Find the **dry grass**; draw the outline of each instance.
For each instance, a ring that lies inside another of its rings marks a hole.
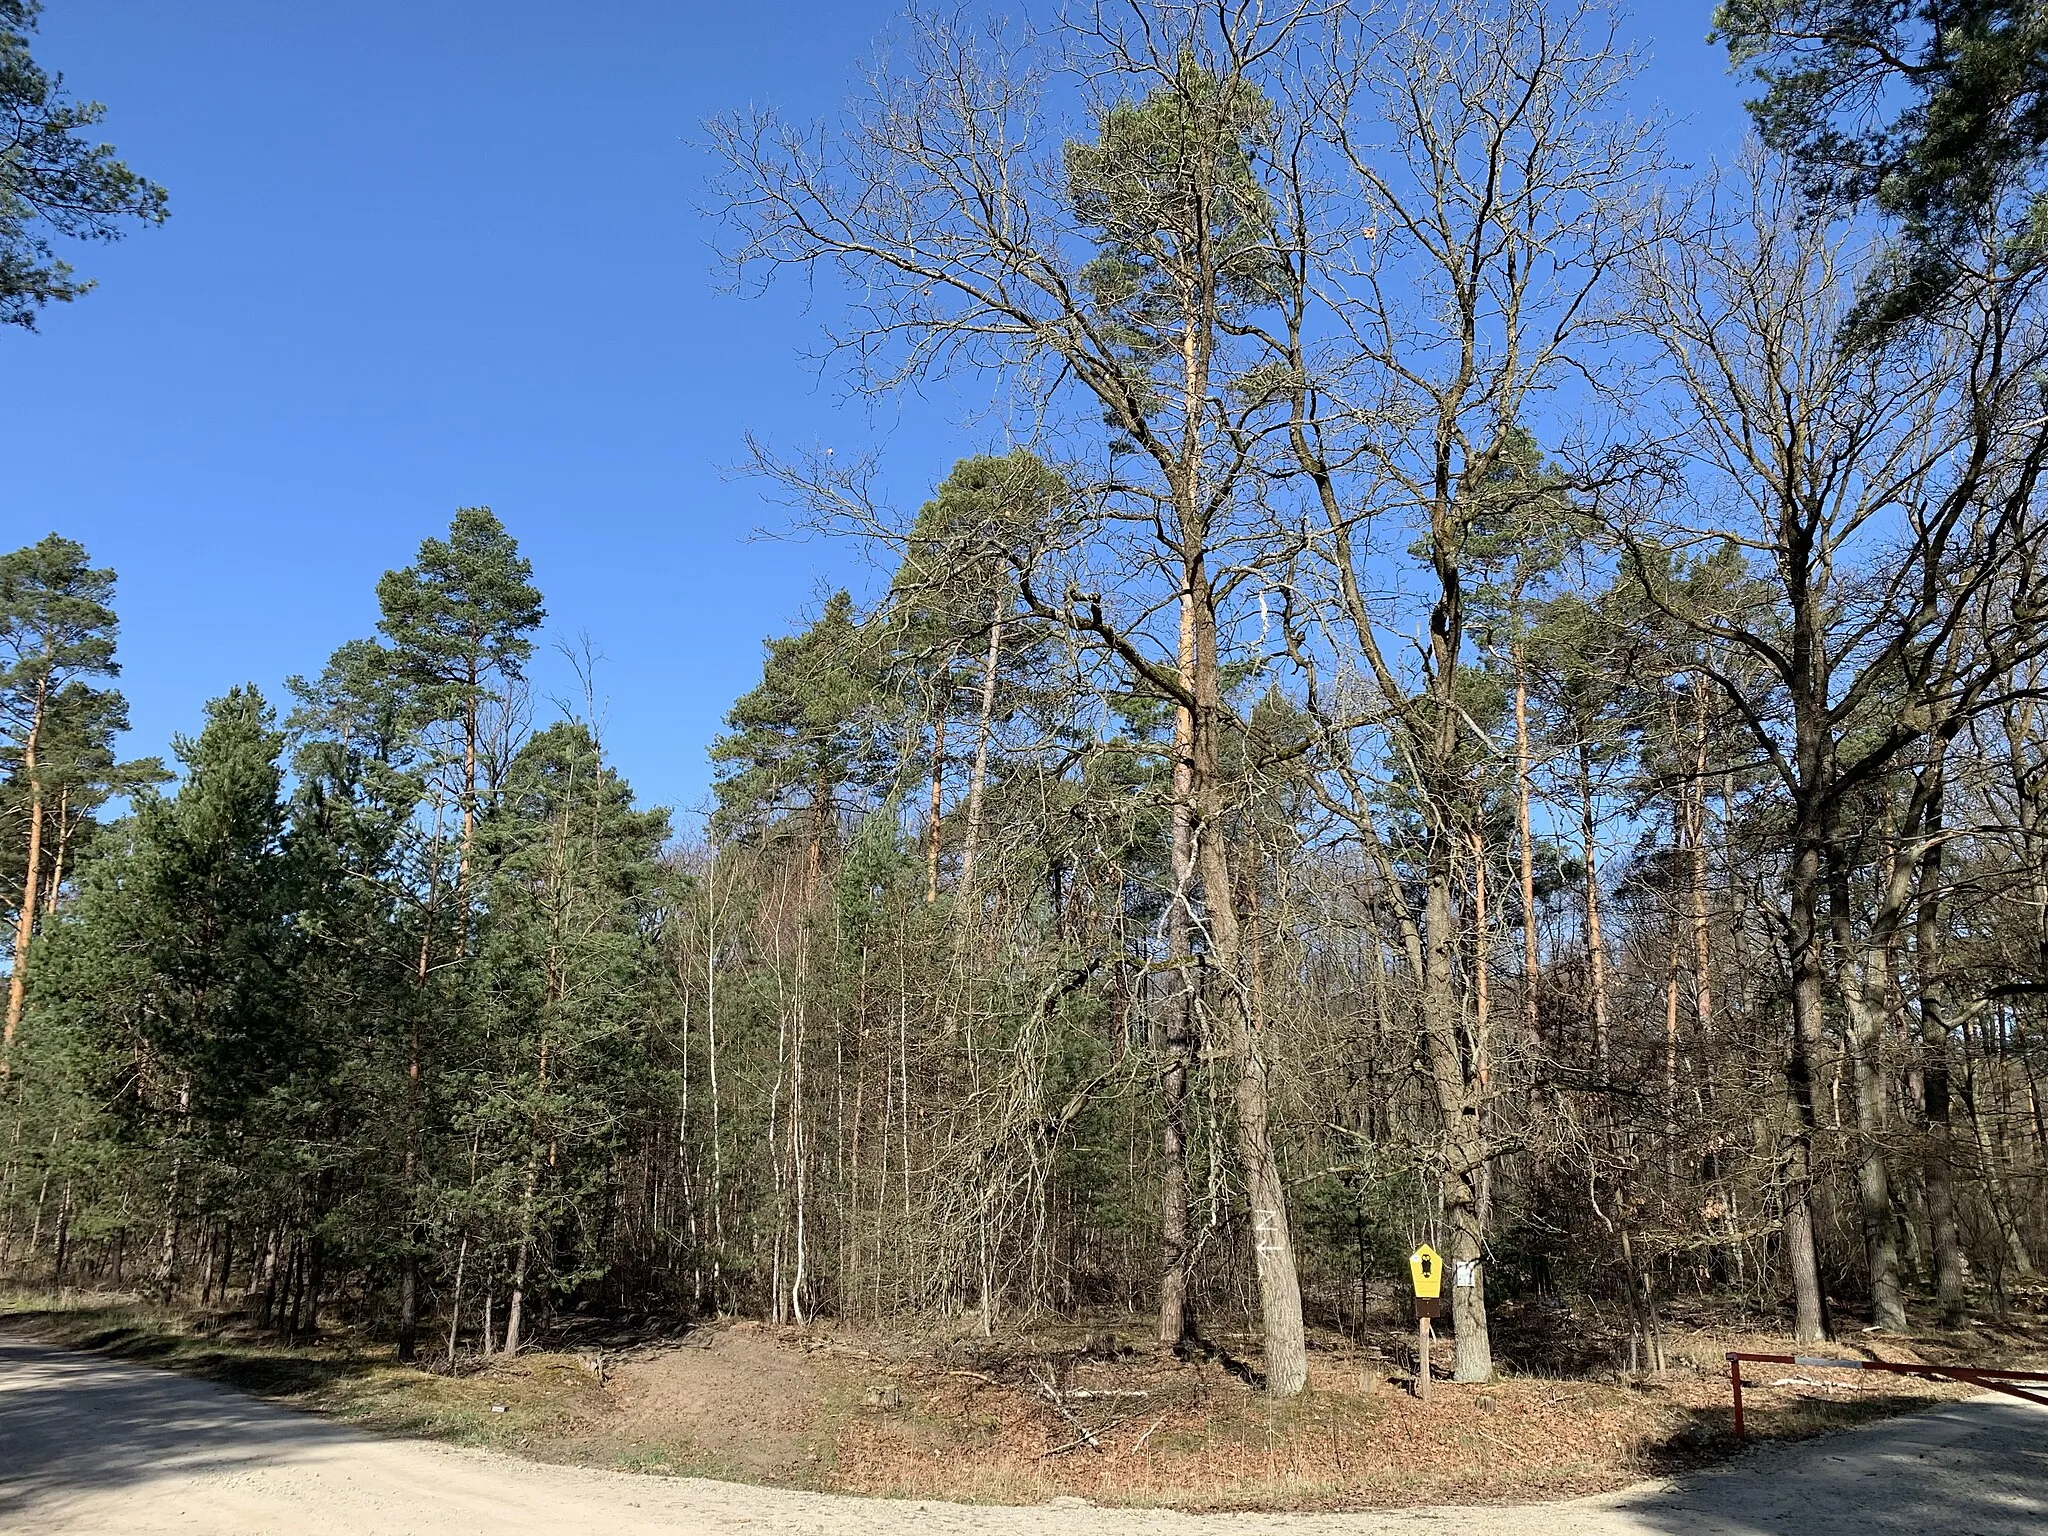
[[[836,1485],[864,1493],[1025,1503],[1071,1494],[1107,1504],[1166,1505],[1187,1509],[1361,1509],[1437,1503],[1497,1503],[1575,1496],[1706,1465],[1736,1451],[1723,1354],[1727,1349],[1782,1350],[1781,1338],[1700,1330],[1672,1343],[1672,1370],[1625,1382],[1508,1374],[1483,1388],[1436,1382],[1428,1405],[1413,1397],[1411,1374],[1388,1375],[1385,1352],[1325,1339],[1313,1358],[1309,1391],[1295,1403],[1277,1403],[1247,1386],[1226,1364],[1165,1361],[1147,1353],[1062,1350],[1056,1341],[954,1347],[943,1361],[872,1354],[869,1374],[899,1383],[905,1408],[856,1418],[838,1436]],[[1749,1428],[1757,1438],[1798,1438],[1925,1406],[1960,1390],[1907,1380],[1870,1393],[1848,1373],[1801,1372],[1804,1378],[1839,1377],[1847,1387],[1770,1387],[1748,1394]]]
[[[1504,1376],[1481,1389],[1438,1382],[1427,1406],[1414,1399],[1398,1331],[1354,1341],[1319,1335],[1307,1394],[1279,1404],[1247,1384],[1252,1340],[1221,1337],[1209,1358],[1182,1361],[1123,1346],[1096,1330],[1057,1327],[993,1340],[939,1333],[822,1327],[798,1334],[735,1322],[695,1330],[685,1340],[602,1357],[539,1353],[450,1376],[399,1366],[388,1348],[343,1336],[313,1349],[283,1348],[231,1318],[193,1318],[123,1299],[83,1297],[62,1308],[0,1305],[0,1324],[41,1337],[197,1375],[374,1430],[505,1450],[544,1460],[911,1497],[1028,1504],[1076,1494],[1101,1504],[1166,1505],[1187,1509],[1345,1509],[1562,1498],[1699,1467],[1734,1453],[1725,1351],[1790,1352],[1785,1337],[1701,1315],[1667,1334],[1668,1371],[1624,1380],[1594,1318],[1503,1315]],[[1746,1403],[1753,1438],[1802,1438],[1964,1394],[1958,1387],[1801,1368],[1753,1367]],[[2048,1356],[2048,1331],[2011,1319],[2002,1329],[1908,1338],[1851,1335],[1837,1351],[1868,1345],[1885,1359],[2028,1365]]]

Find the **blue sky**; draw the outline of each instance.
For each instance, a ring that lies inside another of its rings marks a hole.
[[[608,744],[644,801],[696,806],[709,784],[704,751],[730,701],[757,679],[761,641],[799,619],[825,581],[862,579],[851,551],[752,535],[784,514],[729,470],[749,429],[790,444],[886,445],[891,480],[911,496],[980,441],[952,424],[987,401],[928,399],[879,418],[849,405],[803,356],[819,326],[794,290],[746,301],[719,291],[703,202],[702,119],[754,101],[817,117],[842,100],[855,61],[900,10],[886,0],[586,0],[572,8],[506,0],[361,0],[345,8],[247,0],[48,0],[37,56],[110,109],[106,133],[133,165],[171,190],[172,222],[115,246],[66,252],[100,289],[48,314],[38,335],[0,333],[0,402],[8,437],[0,542],[9,548],[57,529],[118,570],[132,753],[166,751],[173,731],[195,729],[203,700],[250,679],[281,700],[283,677],[317,670],[334,646],[374,629],[374,582],[466,504],[490,504],[519,539],[549,600],[551,640],[593,644]],[[1705,0],[1640,8],[1628,31],[1654,52],[1640,95],[1683,119],[1672,140],[1685,156],[1724,152],[1741,134],[1740,92],[1705,41]],[[535,668],[541,698],[573,691],[566,665],[550,657]]]

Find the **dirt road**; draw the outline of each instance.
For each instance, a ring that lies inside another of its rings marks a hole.
[[[26,1536],[153,1536],[195,1532],[213,1536],[440,1536],[576,1532],[602,1536],[788,1532],[819,1536],[984,1532],[997,1536],[1359,1536],[1403,1532],[1482,1536],[1749,1536],[1753,1533],[2032,1536],[2048,1528],[2048,1413],[2008,1400],[1978,1400],[1798,1446],[1763,1449],[1716,1473],[1558,1504],[1482,1509],[1436,1508],[1357,1516],[1201,1516],[1056,1507],[1009,1509],[882,1501],[550,1466],[418,1442],[373,1438],[200,1381],[0,1336],[0,1531]]]

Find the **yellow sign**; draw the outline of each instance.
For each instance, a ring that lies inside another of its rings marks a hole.
[[[1442,1279],[1442,1261],[1440,1256],[1431,1246],[1424,1244],[1411,1255],[1410,1262],[1414,1293],[1419,1298],[1437,1298],[1440,1294]]]

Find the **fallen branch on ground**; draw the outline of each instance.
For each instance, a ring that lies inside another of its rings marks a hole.
[[[1099,1454],[1104,1453],[1095,1432],[1082,1422],[1066,1405],[1058,1391],[1044,1375],[1034,1369],[1033,1375],[1045,1397],[1070,1424],[1079,1431],[1080,1437],[1073,1445],[1085,1443]],[[1069,1445],[1060,1449],[1072,1449]]]

